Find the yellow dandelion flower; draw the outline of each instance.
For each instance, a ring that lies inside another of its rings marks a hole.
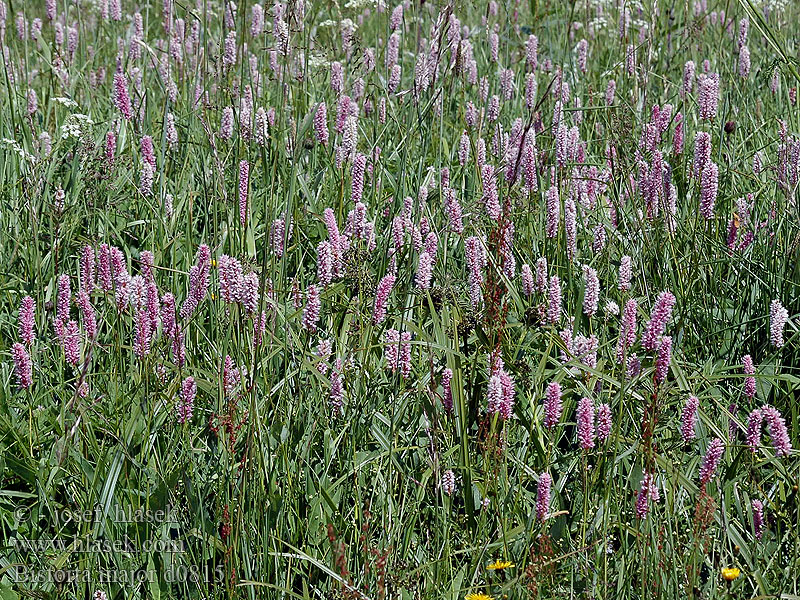
[[[466,596],[464,600],[492,600],[494,599],[490,596],[486,594],[480,593],[473,593]]]
[[[510,561],[503,561],[499,559],[487,566],[487,570],[502,570],[508,568],[516,566]]]
[[[722,576],[726,581],[730,582],[734,580],[740,576],[740,570],[737,568],[722,568],[721,572]]]

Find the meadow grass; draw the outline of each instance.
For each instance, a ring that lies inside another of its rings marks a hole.
[[[0,585],[1,598],[483,598],[799,598],[797,442],[800,429],[800,121],[797,110],[799,6],[777,0],[403,3],[400,7],[364,0],[279,4],[121,0],[0,2],[4,59],[0,80]],[[384,317],[375,314],[380,281],[389,274]],[[631,260],[630,287],[620,280],[623,257]],[[32,321],[20,313],[26,295],[35,303]],[[709,134],[709,152],[697,152],[697,133]],[[626,306],[634,320],[628,344],[624,329]],[[610,431],[602,433],[604,404],[610,411]]]

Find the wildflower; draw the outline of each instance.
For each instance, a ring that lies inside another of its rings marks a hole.
[[[455,476],[453,470],[448,470],[443,473],[441,480],[441,488],[444,493],[449,496],[452,496],[455,491]]]
[[[19,336],[26,345],[30,346],[36,341],[35,326],[35,314],[36,304],[34,300],[31,296],[25,296],[21,303],[19,311]]]
[[[551,498],[551,489],[553,481],[549,473],[543,472],[539,477],[537,489],[536,514],[537,518],[542,522],[546,520]]]
[[[700,483],[703,485],[707,484],[714,476],[725,448],[724,443],[721,439],[715,438],[709,445],[699,472]]]
[[[465,598],[465,600],[493,600],[492,596],[482,593],[469,593]]]
[[[750,71],[751,63],[750,58],[750,54],[749,50],[747,46],[741,46],[739,53],[738,72],[740,77],[744,79],[748,78]]]
[[[512,568],[516,565],[510,561],[497,559],[496,561],[492,563],[487,566],[487,570],[492,570],[490,571],[499,570],[503,570],[508,568]]]
[[[241,226],[244,226],[247,218],[248,206],[249,173],[249,164],[247,160],[241,160],[239,167],[239,209]]]
[[[145,134],[140,141],[140,146],[143,160],[146,161],[155,171],[156,165],[156,161],[153,140],[151,136]]]
[[[222,64],[223,72],[228,72],[236,63],[237,58],[236,45],[236,32],[235,29],[228,32],[228,33],[224,40],[224,44],[222,60]]]
[[[543,423],[549,430],[559,423],[563,407],[561,397],[561,385],[557,382],[552,382],[548,385],[544,401],[544,409],[545,415]]]
[[[644,519],[647,515],[650,509],[650,501],[657,502],[660,496],[654,477],[651,473],[645,472],[643,476],[635,505],[635,514],[638,519]]]
[[[700,118],[704,120],[714,119],[717,114],[720,93],[719,88],[719,74],[712,74],[698,76],[698,101],[700,113]]]
[[[321,307],[320,295],[319,290],[316,285],[310,285],[306,294],[306,305],[303,311],[302,320],[302,324],[305,329],[309,331],[313,331],[316,329],[319,318]]]
[[[631,257],[627,255],[624,255],[621,260],[619,270],[618,289],[623,292],[626,292],[630,290],[631,286],[632,266]]]
[[[596,313],[598,307],[599,297],[599,280],[596,270],[588,266],[584,265],[583,270],[585,286],[583,305],[584,313],[590,317]]]
[[[360,203],[362,198],[364,182],[364,177],[366,166],[366,156],[360,153],[356,153],[351,168],[351,199],[355,205],[356,204]]]
[[[600,442],[604,442],[609,439],[612,427],[612,420],[611,409],[609,405],[604,403],[598,406],[597,411],[597,437]]]
[[[529,265],[524,263],[521,268],[522,289],[525,296],[529,297],[533,295],[534,289],[534,283],[533,274]]]
[[[788,320],[788,312],[783,306],[779,300],[773,299],[770,305],[770,336],[771,344],[777,348],[781,348],[784,344],[783,334],[785,325]]]
[[[449,368],[445,368],[442,374],[442,381],[443,393],[442,400],[443,406],[448,413],[452,413],[453,409],[453,401],[451,383],[453,375],[453,371]]]
[[[233,107],[228,106],[223,109],[221,119],[219,137],[224,140],[230,140],[233,134],[234,118],[234,114]]]
[[[595,424],[595,413],[592,401],[589,398],[585,397],[580,400],[577,411],[577,422],[578,438],[580,447],[585,450],[594,448]]]
[[[638,307],[636,300],[630,298],[626,303],[623,309],[621,324],[616,353],[616,357],[618,361],[622,361],[623,357],[636,341],[637,334],[636,331],[637,327],[636,318]]]
[[[663,383],[667,376],[671,360],[672,338],[669,336],[662,336],[659,342],[658,351],[655,364],[655,376],[654,376],[656,383]]]
[[[128,90],[127,78],[122,71],[120,64],[114,76],[114,87],[115,93],[114,100],[117,108],[125,119],[129,121],[133,119],[133,111],[130,96]]]
[[[15,373],[19,384],[21,388],[26,389],[30,388],[33,382],[32,369],[32,361],[30,356],[25,348],[21,343],[17,342],[12,347],[12,353]]]
[[[67,362],[73,366],[77,366],[80,360],[80,332],[78,324],[73,319],[65,324],[63,335],[61,338],[62,346]]]
[[[710,160],[701,171],[701,180],[700,213],[706,219],[713,219],[714,206],[717,198],[718,190],[718,178],[719,174],[717,165]]]
[[[760,409],[754,409],[748,416],[746,439],[746,445],[750,448],[751,452],[755,453],[760,443],[761,435],[761,429],[764,418],[764,412]]]
[[[792,448],[784,419],[776,408],[766,404],[761,410],[766,421],[769,434],[777,456],[789,456]]]
[[[179,400],[176,410],[178,423],[183,424],[192,419],[193,407],[197,389],[196,383],[193,377],[189,376],[182,382]]]
[[[97,328],[95,311],[90,301],[89,295],[85,291],[81,290],[77,296],[77,303],[81,311],[81,316],[84,329],[89,339],[92,340],[96,338],[97,334]]]
[[[327,147],[329,139],[329,135],[327,123],[327,108],[325,102],[321,102],[317,107],[314,117],[314,128],[317,141],[324,146]]]
[[[642,346],[647,350],[652,350],[656,349],[658,339],[664,332],[676,301],[675,297],[670,291],[662,291],[658,297],[652,311],[650,320],[647,325],[644,333],[642,337]]]
[[[373,323],[377,325],[385,319],[386,313],[386,305],[396,280],[396,277],[392,274],[388,274],[380,280],[377,288],[373,311]]]
[[[690,396],[684,406],[681,417],[681,436],[684,442],[684,444],[696,438],[696,432],[697,414],[699,406],[699,399],[694,396]]]
[[[754,499],[751,503],[752,510],[753,528],[754,536],[759,540],[763,537],[763,532],[764,522],[763,505],[761,501]]]
[[[403,378],[407,378],[411,373],[411,332],[400,332],[395,329],[388,329],[385,334],[385,355],[389,368],[393,374],[399,369]]]
[[[495,221],[499,221],[501,214],[501,209],[498,197],[498,193],[494,167],[490,165],[483,165],[482,169],[483,197],[483,201],[485,205],[488,216]]]
[[[712,148],[710,135],[706,132],[696,132],[694,146],[694,152],[692,170],[692,177],[699,177],[707,164],[710,160]]]
[[[71,299],[71,292],[69,275],[65,274],[61,274],[58,279],[57,310],[57,319],[65,323],[69,319],[69,315]]]
[[[550,279],[548,285],[548,295],[547,320],[549,323],[554,324],[558,322],[561,316],[562,300],[560,281],[558,277],[554,275]]]
[[[416,276],[416,284],[419,289],[425,290],[430,288],[432,276],[433,257],[427,251],[423,251],[419,256],[417,273]]]
[[[740,576],[740,570],[737,568],[722,568],[721,573],[724,580],[728,582],[731,582],[736,579]]]
[[[608,81],[605,97],[607,107],[614,104],[616,89],[616,81],[612,79]]]

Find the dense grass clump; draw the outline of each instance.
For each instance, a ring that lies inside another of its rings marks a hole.
[[[800,598],[798,443],[800,439],[800,157],[798,5],[780,0],[415,3],[183,0],[0,0],[0,532],[0,598],[20,598],[636,598]]]

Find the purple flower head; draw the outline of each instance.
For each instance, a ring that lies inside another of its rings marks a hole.
[[[784,344],[784,329],[789,317],[788,311],[783,306],[779,300],[773,299],[770,305],[770,338],[771,344],[777,348],[781,348]]]
[[[547,317],[547,321],[552,324],[556,323],[560,320],[562,305],[562,297],[560,281],[558,277],[554,275],[550,279],[548,285],[548,296]]]
[[[557,382],[552,382],[548,385],[544,401],[544,412],[545,414],[543,423],[546,428],[551,429],[559,423],[563,407],[561,397],[561,385]]]
[[[114,89],[115,93],[114,98],[115,105],[125,119],[129,121],[133,119],[133,110],[129,93],[127,79],[120,66],[117,70],[114,76]]]
[[[20,306],[18,323],[19,327],[19,335],[22,340],[27,346],[31,346],[36,341],[35,326],[35,314],[36,304],[34,300],[31,296],[25,296],[22,301]]]
[[[485,163],[482,168],[483,196],[483,200],[488,216],[495,221],[499,221],[501,214],[501,207],[499,201],[497,186],[494,167]]]
[[[69,318],[71,299],[71,288],[69,275],[65,274],[61,274],[58,279],[57,310],[57,319],[65,323]]]
[[[427,251],[423,251],[419,256],[417,273],[416,276],[416,286],[420,289],[425,290],[430,288],[432,276],[433,258]]]
[[[784,418],[783,418],[778,410],[774,407],[766,404],[761,410],[767,423],[767,427],[773,447],[777,456],[789,456],[791,452],[792,448]]]
[[[547,519],[551,498],[551,491],[553,480],[549,473],[543,471],[539,477],[537,488],[536,515],[538,520],[543,522]]]
[[[764,418],[764,414],[762,410],[757,408],[752,411],[748,416],[746,439],[746,443],[752,453],[756,453],[761,440],[761,429]]]
[[[197,390],[197,386],[194,378],[190,376],[182,381],[179,400],[176,409],[178,423],[183,424],[192,419],[193,408]]]
[[[386,305],[397,278],[391,273],[383,277],[378,284],[373,311],[373,323],[378,324],[382,322],[386,316]]]
[[[624,255],[621,260],[619,270],[619,276],[618,289],[623,292],[629,291],[631,287],[632,265],[630,256]]]
[[[534,279],[532,271],[528,264],[523,264],[521,268],[522,291],[525,296],[529,297],[533,295],[535,287],[534,283]]]
[[[452,414],[453,410],[453,400],[451,384],[453,375],[453,371],[449,368],[445,368],[442,374],[442,381],[443,393],[442,400],[443,406],[448,414]]]
[[[13,344],[12,349],[14,368],[18,383],[21,388],[26,389],[30,388],[33,382],[32,365],[32,361],[30,356],[25,348],[22,344],[17,342]]]
[[[655,373],[654,378],[657,384],[663,383],[667,377],[671,361],[672,339],[670,336],[662,336],[659,342],[655,366]]]
[[[687,400],[684,406],[681,417],[681,427],[680,431],[684,444],[696,438],[696,426],[698,418],[699,399],[694,396],[690,396]]]
[[[718,181],[719,173],[717,165],[714,162],[708,161],[701,172],[701,177],[700,186],[701,190],[700,201],[700,212],[703,217],[708,220],[713,218],[714,214],[714,207],[716,202],[718,191]]]
[[[720,438],[715,438],[710,444],[708,448],[699,472],[699,477],[701,485],[707,484],[714,476],[725,449],[724,443]]]
[[[763,503],[761,501],[753,499],[751,503],[752,508],[753,528],[753,532],[756,539],[759,540],[763,537],[764,523]]]
[[[244,226],[247,220],[248,204],[249,176],[249,164],[247,160],[241,160],[239,167],[239,209],[241,226]]]
[[[317,323],[319,319],[321,308],[320,292],[316,285],[310,285],[306,294],[306,303],[302,317],[302,324],[305,329],[309,331],[315,331],[317,327]]]
[[[638,305],[635,299],[630,299],[625,303],[621,320],[621,324],[616,353],[616,357],[618,361],[622,361],[624,356],[636,341],[637,333],[637,317]]]
[[[608,440],[610,436],[612,428],[612,417],[610,405],[604,403],[598,406],[597,411],[597,437],[600,442],[604,442]]]
[[[635,508],[635,514],[638,519],[644,519],[648,514],[650,507],[650,501],[657,502],[660,498],[659,491],[653,474],[645,472],[642,479],[637,497]]]
[[[719,85],[719,75],[715,73],[705,75],[698,76],[698,101],[700,118],[704,120],[714,119],[717,114],[720,94]]]
[[[658,343],[658,339],[664,332],[676,301],[675,297],[670,291],[662,291],[659,295],[653,308],[650,319],[642,337],[642,346],[647,350],[655,350]]]
[[[594,448],[595,426],[595,412],[593,403],[589,398],[585,397],[580,400],[578,407],[576,420],[577,422],[577,430],[579,445],[583,450]]]
[[[327,122],[327,108],[325,102],[321,102],[317,107],[314,117],[314,128],[317,141],[324,146],[327,147],[329,140],[329,134]]]
[[[82,290],[77,294],[77,303],[81,312],[81,317],[84,329],[89,339],[94,340],[97,336],[97,328],[95,311],[90,301],[88,293]]]
[[[71,366],[77,366],[80,361],[80,330],[77,322],[71,320],[65,324],[62,340],[62,346],[66,360]]]

